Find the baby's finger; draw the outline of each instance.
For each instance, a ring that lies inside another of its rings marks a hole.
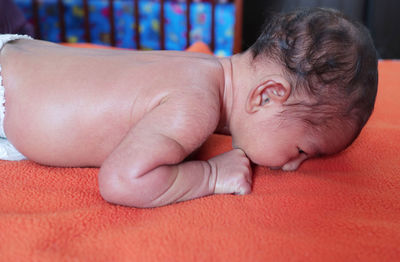
[[[252,176],[250,173],[246,178],[247,182],[251,185],[252,185]]]
[[[252,182],[252,178],[253,174],[252,170],[252,166],[250,164],[247,166],[248,172],[245,173],[245,177],[247,181],[251,186]]]
[[[247,183],[243,183],[235,193],[235,195],[245,195],[251,193],[251,184]]]

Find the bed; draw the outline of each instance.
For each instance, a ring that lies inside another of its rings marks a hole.
[[[350,148],[334,156],[306,161],[296,172],[283,172],[254,165],[254,181],[252,193],[244,196],[216,195],[153,209],[138,209],[108,204],[100,196],[97,184],[97,168],[60,168],[41,166],[30,161],[10,162],[0,160],[0,261],[398,261],[400,257],[400,94],[400,61],[381,60],[379,64],[379,87],[375,111],[360,136]],[[231,137],[222,135],[212,135],[197,153],[197,159],[206,159],[231,149]],[[206,44],[198,43],[191,46],[187,51],[213,53]],[[92,44],[71,44],[78,47],[105,48]]]

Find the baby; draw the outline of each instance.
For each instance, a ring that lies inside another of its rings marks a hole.
[[[43,165],[77,167],[100,167],[98,178],[100,192],[103,198],[112,203],[137,207],[154,207],[214,194],[227,193],[246,194],[251,191],[252,175],[250,160],[256,164],[286,170],[296,170],[305,159],[337,153],[350,145],[358,135],[372,113],[377,89],[377,61],[376,52],[368,32],[363,26],[346,18],[336,10],[310,9],[275,15],[265,28],[255,44],[246,52],[227,58],[219,58],[209,55],[185,52],[167,51],[144,52],[119,50],[77,49],[15,35],[0,35],[3,108],[0,108],[0,134],[3,159],[15,160],[27,158]],[[185,158],[200,147],[213,132],[232,135],[233,150],[205,161],[190,161]]]

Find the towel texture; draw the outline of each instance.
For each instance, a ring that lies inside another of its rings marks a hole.
[[[398,261],[400,257],[400,94],[400,61],[384,61],[379,63],[379,87],[376,110],[361,135],[349,149],[335,156],[307,161],[295,172],[272,171],[266,168],[255,166],[253,192],[247,196],[217,195],[154,209],[136,209],[108,204],[100,197],[97,185],[97,168],[56,168],[41,166],[26,160],[19,162],[0,161],[0,261],[232,261]],[[231,149],[231,138],[226,136],[212,135],[198,153],[198,157],[204,159]],[[206,46],[200,46],[201,51],[208,52]]]

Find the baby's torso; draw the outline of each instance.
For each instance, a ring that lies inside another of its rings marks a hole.
[[[18,150],[29,158],[44,164],[73,166],[99,166],[119,143],[131,127],[147,113],[172,94],[182,93],[182,100],[193,86],[204,88],[204,92],[214,91],[223,84],[223,75],[221,66],[215,57],[200,54],[180,52],[141,52],[69,48],[40,41],[20,40],[7,46],[2,50],[0,61],[2,68],[3,84],[6,88],[6,115],[4,126],[8,138]]]

